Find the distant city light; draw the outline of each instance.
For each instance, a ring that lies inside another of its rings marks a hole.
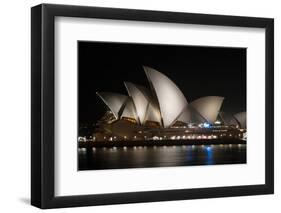
[[[209,146],[205,149],[207,149],[207,151],[211,151],[212,148]]]
[[[214,124],[219,124],[217,125],[221,124],[221,122],[217,120],[217,121],[214,122]]]
[[[205,122],[204,124],[203,122],[203,127],[206,128],[210,128],[212,126],[210,124]]]

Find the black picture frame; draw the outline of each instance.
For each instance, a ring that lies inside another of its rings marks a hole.
[[[49,4],[42,4],[31,8],[31,103],[31,204],[42,209],[53,208],[97,205],[131,203],[206,198],[268,194],[274,193],[274,20],[270,18],[263,18],[184,13],[172,12],[139,10],[78,6],[57,5]],[[266,116],[265,141],[265,184],[258,185],[232,186],[208,188],[188,189],[136,192],[103,194],[62,196],[56,197],[54,193],[55,185],[54,155],[55,145],[54,135],[55,131],[55,110],[54,59],[54,21],[57,16],[70,17],[93,18],[155,22],[209,25],[228,26],[259,28],[264,28],[266,33],[265,63],[265,87],[266,101],[265,112]]]

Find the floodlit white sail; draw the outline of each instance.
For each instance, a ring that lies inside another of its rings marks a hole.
[[[246,112],[241,112],[236,114],[235,113],[234,117],[237,121],[240,127],[241,128],[245,129],[246,127]]]
[[[145,124],[146,114],[149,104],[150,101],[148,96],[146,93],[145,88],[135,84],[128,82],[124,82],[125,85],[129,95],[132,99],[135,107],[136,109],[138,120],[140,124]]]
[[[188,107],[186,107],[177,119],[177,121],[180,121],[185,123],[189,123],[191,121],[190,110],[189,111]]]
[[[227,125],[238,125],[238,123],[235,118],[234,118],[232,114],[229,114],[224,112],[220,112],[219,115],[219,116],[224,124]]]
[[[170,126],[175,122],[177,118],[183,111],[186,107],[188,103],[187,102],[185,97],[178,87],[166,76],[163,74],[159,72],[154,69],[148,67],[144,67],[145,72],[148,79],[154,92],[159,104],[160,111],[163,122],[163,126],[165,127],[169,127]]]
[[[161,126],[161,116],[158,105],[156,103],[152,102],[150,102],[148,106],[145,118],[145,121],[153,121],[159,123]]]
[[[116,119],[118,119],[121,112],[120,111],[124,105],[126,101],[128,98],[129,97],[121,94],[108,92],[96,92],[96,93],[103,101],[109,108],[112,112]]]
[[[210,123],[214,123],[217,119],[218,114],[219,112],[224,98],[223,97],[215,96],[207,96],[198,99],[192,102],[191,103],[190,105],[205,119]]]
[[[121,117],[133,118],[134,119],[138,122],[137,113],[135,112],[135,108],[133,102],[131,98],[128,98],[125,104],[124,108],[122,112]]]

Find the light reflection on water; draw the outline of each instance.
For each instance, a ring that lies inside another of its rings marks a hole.
[[[79,164],[79,170],[113,169],[130,168],[162,167],[179,166],[204,165],[229,164],[246,163],[246,145],[239,144],[235,145],[194,145],[172,146],[145,146],[123,147],[119,147],[105,148],[107,147],[89,149],[81,148],[78,150]]]

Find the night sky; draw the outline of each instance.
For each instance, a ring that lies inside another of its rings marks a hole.
[[[225,97],[221,110],[230,113],[234,113],[242,111],[246,111],[246,48],[222,48],[194,46],[161,45],[149,44],[123,43],[101,42],[89,42],[79,41],[78,44],[79,108],[79,123],[94,123],[103,116],[106,109],[105,105],[96,94],[97,91],[121,93],[127,95],[123,81],[127,81],[149,87],[145,73],[142,67],[143,65],[151,67],[161,72],[166,75],[178,86],[185,96],[188,102],[204,96],[221,96]]]

